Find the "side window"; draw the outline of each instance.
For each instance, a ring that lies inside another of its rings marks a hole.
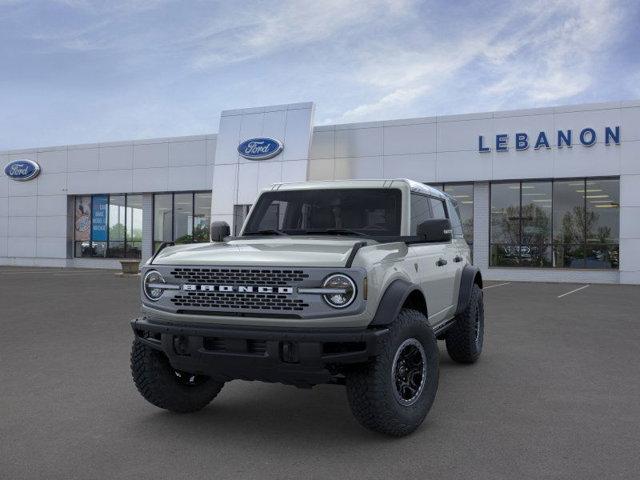
[[[461,220],[460,219],[460,214],[458,206],[455,200],[448,199],[447,204],[448,210],[453,232],[453,236],[459,238],[464,238]]]
[[[411,228],[410,235],[417,235],[417,226],[426,220],[432,218],[431,209],[429,203],[429,198],[423,195],[415,194],[411,193],[411,209],[410,214],[411,218],[410,227]]]
[[[433,218],[438,219],[443,219],[447,218],[446,211],[444,203],[441,199],[434,198],[430,198],[431,206],[433,214]]]

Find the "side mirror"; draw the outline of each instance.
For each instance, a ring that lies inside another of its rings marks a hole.
[[[452,236],[451,223],[449,219],[431,219],[420,223],[417,227],[417,236],[425,241],[432,242],[447,242],[451,240]]]
[[[210,225],[210,237],[212,242],[223,242],[224,238],[230,236],[230,228],[229,224],[223,221],[213,221]]]

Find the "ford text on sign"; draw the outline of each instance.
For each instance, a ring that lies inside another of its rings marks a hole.
[[[250,160],[262,160],[274,157],[280,153],[283,149],[283,144],[278,140],[270,138],[253,138],[243,142],[239,145],[237,150],[241,156]]]

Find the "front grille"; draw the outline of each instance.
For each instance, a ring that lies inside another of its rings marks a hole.
[[[273,311],[301,311],[309,305],[300,299],[293,299],[281,294],[234,293],[206,292],[195,291],[191,292],[182,292],[171,298],[171,302],[177,307],[196,307],[212,309],[250,310]]]
[[[179,267],[172,270],[171,275],[175,278],[188,283],[222,284],[227,285],[249,284],[258,286],[265,285],[285,286],[295,282],[300,282],[309,277],[303,270],[283,269],[261,269],[217,268]]]

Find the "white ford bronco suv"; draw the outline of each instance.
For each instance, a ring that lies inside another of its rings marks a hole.
[[[237,379],[277,382],[305,388],[324,383],[345,385],[352,413],[364,427],[398,437],[412,432],[423,422],[436,396],[439,372],[437,339],[444,340],[451,359],[463,363],[474,363],[482,352],[484,324],[482,280],[479,270],[472,266],[455,200],[434,188],[407,179],[276,184],[259,194],[238,236],[231,238],[228,224],[214,221],[211,226],[211,243],[164,246],[142,267],[142,316],[131,321],[134,334],[131,363],[134,382],[145,399],[158,407],[177,412],[193,412],[204,408],[221,390],[225,382]]]

